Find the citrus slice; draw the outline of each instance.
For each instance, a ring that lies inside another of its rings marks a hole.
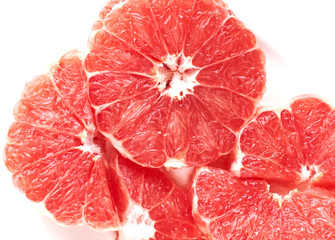
[[[99,21],[93,26],[94,30],[90,42],[90,50],[85,60],[85,67],[89,74],[89,93],[92,104],[96,111],[99,130],[107,137],[122,155],[145,167],[168,167],[178,168],[188,166],[197,166],[207,164],[228,153],[235,147],[237,133],[253,114],[256,106],[263,94],[265,87],[264,56],[257,44],[255,37],[235,16],[222,1],[212,0],[181,1],[129,0],[124,1],[112,0],[101,12]]]
[[[243,130],[240,137],[239,159],[233,163],[233,171],[242,177],[260,178],[272,181],[277,181],[295,184],[299,184],[308,181],[313,185],[329,187],[335,187],[334,181],[335,171],[334,158],[335,154],[334,149],[335,137],[334,133],[335,119],[335,112],[331,106],[319,98],[314,96],[302,96],[293,100],[288,109],[265,110],[261,111]]]
[[[5,163],[7,167],[13,174],[13,181],[16,186],[25,193],[28,198],[37,202],[43,201],[46,208],[57,221],[64,224],[77,224],[85,221],[92,228],[100,229],[117,230],[120,224],[114,201],[111,196],[105,170],[106,160],[103,147],[99,142],[102,137],[96,133],[93,116],[88,98],[86,76],[79,53],[72,51],[63,56],[58,63],[53,67],[49,73],[38,77],[26,85],[22,98],[15,107],[14,114],[16,120],[9,129],[7,143],[5,147]]]
[[[213,168],[201,168],[196,174],[193,184],[193,213],[201,229],[213,239],[300,239],[302,235],[307,239],[335,239],[335,187],[333,179],[335,174],[334,155],[334,133],[335,113],[332,107],[322,100],[314,96],[302,96],[293,100],[288,108],[271,110],[262,108],[253,119],[245,126],[240,135],[238,149],[237,158],[232,164],[231,169],[233,173]]]
[[[202,239],[201,234],[192,217],[192,212],[191,201],[188,188],[184,189],[176,186],[164,173],[157,169],[147,168],[142,167],[123,157],[115,150],[111,155],[111,161],[109,161],[109,167],[107,170],[112,189],[114,193],[115,201],[118,207],[120,218],[122,222],[122,226],[119,232],[119,240],[126,240],[130,239],[137,240],[146,239],[150,240],[185,239]]]
[[[265,180],[247,179],[238,178],[231,173],[222,169],[202,167],[197,172],[194,179],[193,188],[193,212],[195,220],[209,239],[301,239],[303,235],[303,239],[334,239],[335,235],[335,193],[324,189],[315,187],[307,189],[303,191],[293,190],[288,194],[284,196],[274,193],[269,190],[269,185]]]

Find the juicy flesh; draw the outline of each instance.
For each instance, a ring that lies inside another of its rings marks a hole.
[[[211,239],[300,239],[302,235],[307,239],[333,239],[335,236],[335,193],[321,188],[309,189],[303,192],[295,190],[290,192],[290,194],[283,198],[279,197],[275,194],[269,192],[268,185],[264,180],[241,179],[236,177],[231,173],[220,169],[208,168],[202,167],[197,173],[193,187],[194,200],[193,205],[193,213],[199,226],[207,235]]]
[[[290,109],[283,109],[279,115],[270,110],[261,112],[242,130],[239,145],[240,149],[239,158],[232,166],[234,174],[225,171],[212,168],[201,168],[196,174],[193,185],[193,214],[200,227],[213,239],[300,239],[302,234],[307,239],[333,239],[335,235],[335,201],[334,180],[335,168],[333,150],[334,142],[334,110],[326,103],[320,99],[312,96],[303,96],[292,101]]]
[[[89,92],[91,101],[97,113],[97,124],[103,133],[124,156],[141,165],[151,167],[177,167],[202,165],[213,161],[232,150],[235,145],[236,133],[254,113],[255,106],[263,94],[265,82],[264,57],[258,47],[254,36],[232,13],[223,2],[210,0],[182,1],[129,0],[112,3],[101,12],[100,19],[95,25],[95,31],[90,41],[90,51],[85,60],[86,70],[92,75],[89,79]]]
[[[121,211],[123,222],[122,229],[119,234],[120,239],[131,239],[135,240],[148,239],[155,240],[172,239],[200,239],[200,232],[193,220],[191,206],[188,192],[175,186],[171,181],[164,173],[157,169],[144,168],[131,162],[117,153],[109,165],[118,179],[118,186],[123,189],[117,196],[116,202],[126,202],[125,210]]]
[[[143,168],[120,156],[109,141],[102,135],[94,125],[93,114],[88,104],[86,77],[82,68],[82,61],[77,52],[70,52],[62,58],[49,75],[40,77],[27,84],[23,97],[16,107],[15,114],[17,122],[13,123],[9,131],[7,143],[5,150],[6,156],[5,162],[8,168],[13,174],[13,182],[30,199],[36,202],[43,202],[46,208],[50,212],[54,219],[63,224],[72,225],[86,222],[90,227],[104,231],[119,230],[120,239],[174,239],[200,239],[200,233],[192,218],[191,207],[187,192],[176,187],[160,170]],[[65,84],[74,84],[74,86],[63,86],[59,88],[54,83],[56,77]],[[69,119],[70,124],[61,121],[65,119]]]
[[[317,98],[313,97],[302,97],[291,102],[291,111],[285,109],[281,111],[280,116],[271,111],[266,111],[259,114],[254,121],[248,124],[241,134],[240,147],[244,155],[241,166],[239,170],[239,175],[243,177],[261,178],[271,181],[277,181],[292,184],[300,184],[304,182],[309,182],[313,185],[321,186],[330,188],[335,186],[333,180],[335,172],[333,157],[334,153],[333,148],[335,141],[334,128],[335,112],[328,104]]]
[[[11,126],[5,151],[7,168],[13,173],[13,183],[33,201],[43,201],[47,209],[57,221],[66,224],[77,224],[84,221],[93,228],[115,230],[127,222],[127,212],[132,211],[132,204],[137,204],[150,218],[149,228],[154,221],[155,232],[153,239],[199,239],[199,232],[192,219],[188,196],[158,170],[143,170],[134,165],[125,169],[137,169],[140,175],[138,179],[122,175],[122,169],[119,165],[109,166],[113,154],[105,149],[104,137],[96,133],[98,129],[123,155],[144,166],[155,167],[167,166],[171,167],[194,166],[206,164],[231,151],[235,145],[236,133],[252,115],[256,105],[263,93],[265,83],[264,58],[253,35],[233,14],[222,1],[211,0],[181,1],[129,0],[125,1],[111,0],[101,13],[100,19],[94,26],[89,51],[83,64],[77,52],[71,52],[63,56],[59,63],[51,69],[50,73],[39,77],[27,84],[25,91],[14,112],[16,122]]]
[[[88,99],[86,76],[81,59],[77,52],[71,51],[63,56],[57,65],[52,68],[50,74],[38,77],[27,84],[22,98],[16,106],[14,113],[16,120],[9,129],[7,143],[5,149],[5,162],[7,167],[13,174],[13,181],[16,186],[25,193],[28,198],[38,202],[43,201],[46,208],[57,221],[66,224],[77,224],[85,221],[91,228],[117,230],[120,224],[115,205],[108,186],[105,169],[105,156],[101,141],[101,136],[96,134],[92,111]]]

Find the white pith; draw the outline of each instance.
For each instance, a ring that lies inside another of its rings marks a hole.
[[[84,129],[79,135],[80,138],[83,145],[82,145],[75,148],[78,149],[84,152],[88,152],[92,154],[96,154],[100,155],[101,154],[101,150],[99,146],[96,144],[95,144],[93,140],[95,128],[91,129],[90,127],[89,130]]]
[[[137,204],[133,202],[130,205],[126,214],[126,220],[122,227],[119,231],[119,240],[146,240],[154,237],[156,231],[154,227],[155,222],[150,218],[148,210],[145,209]]]
[[[199,84],[196,79],[196,77],[200,70],[196,68],[192,63],[192,59],[189,57],[185,57],[183,53],[177,56],[175,55],[168,55],[163,63],[155,64],[155,70],[156,74],[154,78],[156,85],[158,89],[162,94],[170,96],[171,98],[180,100],[188,94],[193,94],[194,87]],[[159,70],[164,67],[164,65],[170,69],[171,77],[168,77],[171,81],[167,87],[166,74]],[[186,71],[191,69],[195,69],[191,73]],[[180,63],[178,66],[178,59],[180,59]]]
[[[187,166],[184,161],[184,159],[171,158],[167,158],[169,159],[164,163],[164,165],[167,169],[174,168],[182,168]]]
[[[231,168],[230,170],[237,176],[239,177],[240,175],[241,170],[243,167],[242,160],[245,155],[239,148],[236,155],[236,160],[232,163]]]
[[[241,130],[237,137],[236,157],[235,161],[231,164],[231,166],[230,171],[234,173],[235,175],[239,177],[240,175],[241,169],[243,168],[242,159],[244,158],[245,154],[241,151],[240,144],[240,138],[241,134],[243,131],[246,125],[241,129]]]

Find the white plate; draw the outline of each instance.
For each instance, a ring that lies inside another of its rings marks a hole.
[[[230,7],[235,13],[256,35],[267,58],[267,91],[262,101],[262,106],[289,100],[293,97],[300,94],[317,94],[325,98],[334,99],[335,76],[334,72],[335,58],[335,16],[333,12],[334,7],[332,1],[319,1],[319,5],[314,1],[294,1],[286,0],[280,1],[258,0],[253,1],[245,0],[226,0]],[[0,1],[0,23],[1,27],[0,46],[0,97],[1,115],[0,148],[4,145],[7,130],[12,118],[11,114],[13,106],[19,98],[25,82],[47,70],[50,63],[54,62],[65,52],[74,48],[85,49],[88,35],[92,24],[106,0],[83,1],[77,0],[60,0],[56,1],[46,0],[17,0],[15,1]],[[41,213],[35,205],[27,200],[24,195],[15,189],[11,183],[10,174],[0,162],[0,239],[73,240],[104,240],[113,238],[111,233],[98,233],[85,226],[77,227],[66,227],[60,226]]]

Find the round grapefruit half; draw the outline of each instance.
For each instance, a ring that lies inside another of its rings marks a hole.
[[[210,239],[301,239],[301,235],[306,239],[335,239],[335,188],[333,179],[335,174],[334,155],[334,133],[335,113],[332,107],[320,98],[313,96],[301,96],[293,100],[288,108],[278,109],[261,109],[253,119],[245,126],[240,135],[239,140],[237,158],[231,166],[231,172],[215,168],[200,168],[195,175],[192,188],[193,200],[193,212],[195,219],[202,231],[208,235]]]
[[[17,104],[14,111],[15,122],[10,127],[5,148],[5,163],[7,167],[13,174],[13,181],[16,186],[25,193],[28,198],[37,202],[43,201],[47,210],[58,222],[69,225],[85,222],[94,229],[117,230],[120,224],[115,204],[109,190],[105,168],[106,161],[105,150],[100,142],[102,138],[96,131],[93,115],[88,99],[87,84],[87,78],[83,66],[82,60],[78,52],[72,51],[63,56],[58,63],[47,74],[37,77],[32,81],[27,83],[21,99]]]
[[[141,0],[113,0],[103,10],[100,15],[100,20],[95,23],[89,45],[90,50],[85,60],[85,67],[89,75],[89,93],[92,105],[96,111],[98,128],[112,143],[122,155],[145,167],[167,167],[178,168],[188,166],[197,166],[209,163],[230,152],[236,146],[236,136],[240,129],[253,116],[255,108],[265,89],[264,55],[259,48],[254,35],[243,24],[227,7],[221,0],[173,0],[169,1]]]

